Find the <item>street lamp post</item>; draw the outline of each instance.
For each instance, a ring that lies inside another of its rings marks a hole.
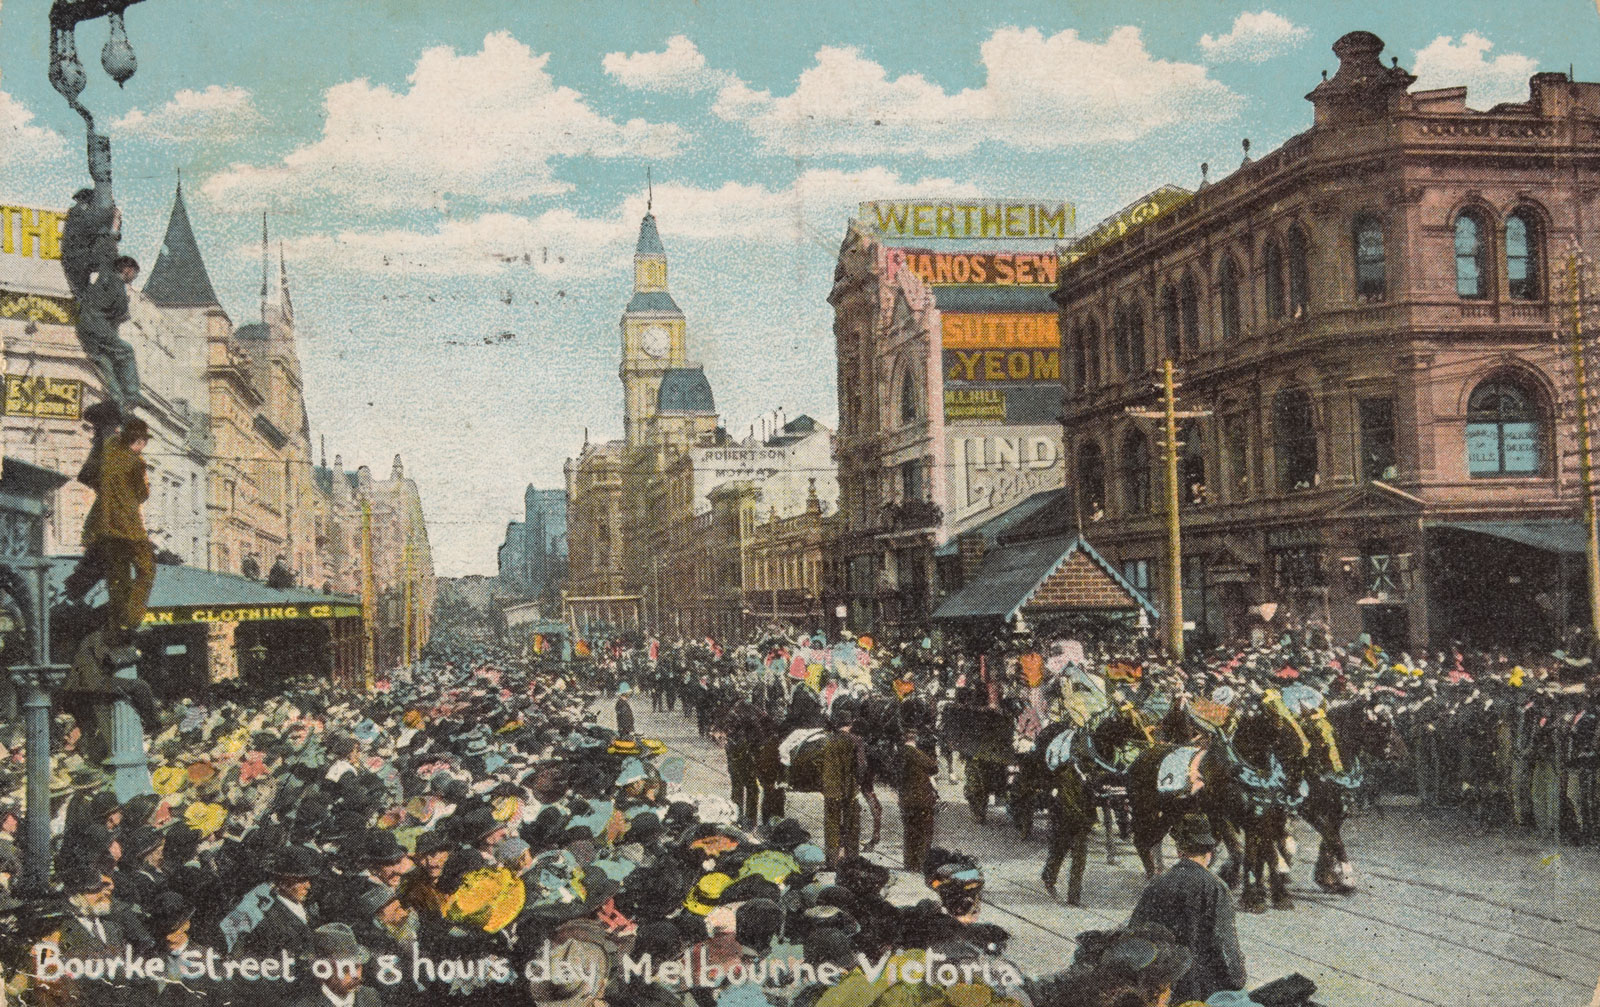
[[[50,789],[50,750],[51,694],[64,683],[69,665],[51,663],[49,633],[49,562],[41,558],[17,566],[33,574],[30,590],[32,605],[32,664],[11,668],[11,680],[23,693],[26,790],[24,860],[19,891],[36,896],[48,892],[51,860]]]

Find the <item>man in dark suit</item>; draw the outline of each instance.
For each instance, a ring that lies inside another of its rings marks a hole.
[[[291,1002],[291,1007],[380,1007],[382,1002],[375,990],[363,984],[364,966],[371,958],[370,953],[360,945],[349,926],[342,923],[331,923],[316,929],[313,935],[314,961],[331,962],[331,975],[314,983]]]
[[[235,953],[242,957],[275,957],[283,950],[299,961],[309,961],[313,952],[312,939],[317,920],[313,909],[308,903],[313,881],[321,872],[321,858],[316,852],[302,846],[292,846],[282,851],[274,861],[271,871],[273,878],[273,900],[260,921],[241,938]]]
[[[635,731],[634,715],[631,704],[627,698],[631,691],[631,687],[626,681],[618,686],[618,696],[615,702],[615,709],[616,729],[619,736],[626,737],[633,735]]]
[[[841,857],[848,858],[858,854],[860,831],[860,809],[857,802],[858,784],[858,745],[851,733],[850,713],[842,709],[835,714],[830,732],[826,736],[821,754],[820,781],[824,804],[824,848],[827,866],[832,869]]]
[[[1150,882],[1144,890],[1130,920],[1130,927],[1156,923],[1169,929],[1194,954],[1194,962],[1187,972],[1173,984],[1172,1003],[1206,999],[1217,991],[1242,989],[1246,981],[1245,965],[1236,934],[1230,888],[1208,870],[1217,842],[1204,815],[1186,815],[1173,834],[1181,858],[1176,865]]]

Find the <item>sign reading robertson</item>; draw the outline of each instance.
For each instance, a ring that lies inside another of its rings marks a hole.
[[[1017,200],[893,200],[862,202],[858,208],[858,220],[887,237],[915,237],[969,239],[1029,238],[1034,239],[1067,239],[1075,226],[1075,209],[1070,203]]]

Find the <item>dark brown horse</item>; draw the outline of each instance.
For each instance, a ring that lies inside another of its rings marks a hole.
[[[1388,704],[1352,700],[1332,706],[1326,713],[1329,737],[1312,725],[1306,732],[1313,746],[1302,772],[1310,790],[1298,813],[1319,834],[1319,850],[1314,869],[1314,880],[1322,889],[1346,895],[1354,894],[1353,870],[1341,835],[1347,807],[1355,799],[1363,782],[1363,766],[1405,757],[1405,745]]]
[[[1243,884],[1241,907],[1254,912],[1265,908],[1269,883],[1276,908],[1290,908],[1285,864],[1280,864],[1278,841],[1285,832],[1288,815],[1304,800],[1304,780],[1290,771],[1303,765],[1306,744],[1292,722],[1272,710],[1258,708],[1240,718],[1231,737],[1216,734],[1197,751],[1197,785],[1184,785],[1175,790],[1161,787],[1162,765],[1177,746],[1158,744],[1140,756],[1129,770],[1129,794],[1133,817],[1134,842],[1148,877],[1162,870],[1160,844],[1185,814],[1203,813],[1228,851],[1229,859],[1218,872],[1227,882]]]

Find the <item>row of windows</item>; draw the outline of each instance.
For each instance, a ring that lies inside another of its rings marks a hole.
[[[1506,293],[1514,300],[1539,300],[1543,295],[1543,241],[1537,213],[1523,206],[1511,212],[1498,236],[1486,211],[1473,207],[1459,212],[1452,225],[1454,266],[1457,295],[1464,299],[1487,299],[1493,295],[1497,236],[1504,250]],[[1310,291],[1309,245],[1304,231],[1295,224],[1282,241],[1274,235],[1264,243],[1262,255],[1265,312],[1271,321],[1304,318],[1309,309]],[[1199,348],[1201,332],[1201,295],[1195,275],[1186,272],[1177,282],[1164,285],[1159,298],[1161,348],[1163,357],[1175,360]],[[1363,304],[1385,301],[1389,282],[1383,221],[1376,214],[1362,213],[1353,218],[1350,232],[1356,299]],[[1113,308],[1110,330],[1111,359],[1120,377],[1144,373],[1148,366],[1144,307],[1136,297]],[[1222,341],[1231,343],[1242,336],[1245,273],[1233,256],[1225,255],[1217,270],[1215,289]],[[1099,323],[1091,318],[1072,330],[1073,388],[1081,390],[1101,384],[1102,341]]]
[[[1544,471],[1550,434],[1549,413],[1539,405],[1539,394],[1517,375],[1501,374],[1482,381],[1469,396],[1464,435],[1468,475],[1475,478],[1535,476]],[[1321,483],[1321,454],[1313,401],[1307,390],[1294,386],[1280,390],[1271,402],[1276,491],[1286,494],[1311,490]],[[1364,480],[1395,479],[1398,461],[1394,400],[1387,397],[1361,398],[1357,404],[1360,446],[1359,473]],[[1151,441],[1141,429],[1131,426],[1121,437],[1117,453],[1121,511],[1141,514],[1155,509]],[[1182,506],[1211,503],[1215,496],[1207,483],[1207,454],[1200,425],[1192,420],[1179,427],[1179,495]],[[1234,413],[1224,418],[1220,445],[1230,479],[1229,500],[1238,500],[1250,497],[1250,442],[1244,418]],[[1090,438],[1079,445],[1076,458],[1076,483],[1090,517],[1106,511],[1106,460],[1101,444]]]

